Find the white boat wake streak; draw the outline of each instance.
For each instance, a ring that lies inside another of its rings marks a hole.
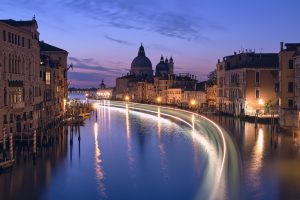
[[[190,138],[206,150],[208,160],[204,172],[203,180],[201,180],[201,184],[197,193],[194,199],[239,199],[240,172],[239,159],[237,149],[229,134],[213,121],[205,117],[195,113],[183,110],[173,108],[143,104],[125,102],[107,101],[104,103],[98,103],[98,105],[103,106],[114,107],[122,109],[128,109],[132,111],[145,113],[153,115],[158,115],[163,118],[172,119],[172,121],[176,121],[189,127],[190,130],[187,134]]]

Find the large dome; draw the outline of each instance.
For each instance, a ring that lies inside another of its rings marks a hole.
[[[131,64],[131,68],[147,68],[152,69],[152,64],[150,60],[145,56],[139,56],[137,57],[133,60]]]
[[[131,69],[146,68],[148,68],[152,70],[152,64],[150,60],[145,54],[144,48],[141,44],[141,47],[139,49],[138,56],[135,58],[134,59],[131,64]]]

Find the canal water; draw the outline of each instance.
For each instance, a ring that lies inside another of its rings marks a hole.
[[[182,124],[171,120],[160,118],[159,120],[153,115],[116,108],[99,107],[81,128],[59,127],[55,129],[49,145],[38,149],[38,157],[34,162],[29,148],[16,153],[16,163],[13,169],[0,173],[0,199],[41,199],[45,200],[72,199],[164,199],[198,199],[200,185],[209,180],[205,177],[209,163],[209,153],[205,147],[189,137],[190,129]],[[239,170],[238,185],[228,184],[231,182],[226,180],[222,183],[228,188],[233,187],[238,188],[236,197],[240,199],[300,199],[300,157],[299,153],[300,141],[296,134],[283,133],[268,125],[258,124],[256,129],[254,124],[245,122],[230,117],[208,116],[222,126],[233,138],[233,146],[237,149]],[[228,171],[235,169],[236,166],[228,166]],[[229,199],[228,195],[217,197]]]
[[[233,137],[239,151],[241,175],[241,192],[243,199],[293,199],[297,200],[300,199],[300,135],[295,132],[287,132],[279,129],[278,126],[274,127],[266,124],[258,124],[256,128],[255,124],[246,122],[226,116],[208,116],[212,119],[226,129]]]

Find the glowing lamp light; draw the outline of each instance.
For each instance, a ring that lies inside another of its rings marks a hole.
[[[130,97],[128,95],[126,96],[125,97],[125,101],[129,101]]]
[[[259,99],[258,104],[262,106],[264,103],[265,102],[261,99]]]
[[[193,105],[197,104],[196,103],[196,101],[195,100],[191,100],[190,104]]]
[[[93,106],[94,109],[98,109],[99,107],[98,103],[94,103]]]
[[[161,97],[157,97],[157,99],[156,99],[159,104],[161,101]]]

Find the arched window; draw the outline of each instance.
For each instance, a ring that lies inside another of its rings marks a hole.
[[[6,64],[7,66],[6,62],[7,58],[6,60],[6,55],[4,53],[3,66],[4,66],[3,69],[4,74],[6,71],[6,66],[7,68]]]
[[[29,69],[28,67],[29,73],[29,75],[33,75],[30,73],[32,73],[31,68],[31,63],[29,59],[29,64],[28,65]]]
[[[15,58],[11,57],[11,73],[15,73],[14,70],[14,59]]]
[[[22,64],[22,68],[21,66],[22,70],[22,74],[25,74],[25,62],[23,57]]]
[[[4,89],[4,104],[6,107],[7,103],[7,91],[5,87]]]
[[[11,62],[11,55],[9,53],[9,72],[10,74],[12,72],[11,67],[12,69]]]
[[[21,74],[20,63],[21,63],[20,56],[18,59],[17,69],[18,68],[17,70],[19,74]]]
[[[18,62],[17,64],[17,58],[15,58],[15,73],[18,73],[18,64],[17,66]]]

